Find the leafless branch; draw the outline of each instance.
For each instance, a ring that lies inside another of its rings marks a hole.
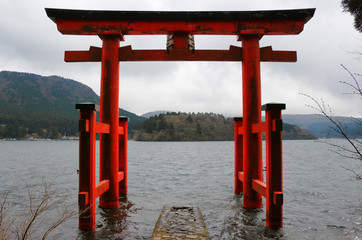
[[[347,71],[352,78],[354,83],[354,84],[344,81],[340,81],[340,83],[346,84],[348,86],[352,89],[352,93],[355,94],[359,94],[362,98],[362,90],[355,76],[359,76],[361,75],[354,73],[356,74],[352,74],[343,64],[341,66]]]
[[[8,209],[6,208],[7,202],[8,197],[15,182],[11,185],[11,186],[7,191],[2,201],[0,208],[0,239],[10,239],[11,233],[9,230],[14,221],[14,219],[10,219],[8,218],[6,213]],[[3,222],[4,219],[6,219],[7,220]]]
[[[301,95],[306,96],[314,102],[314,105],[305,105],[311,108],[316,110],[321,115],[328,119],[332,125],[329,130],[327,137],[327,139],[323,141],[320,141],[334,148],[331,150],[342,157],[352,159],[362,160],[362,141],[358,139],[354,139],[350,138],[347,134],[347,126],[333,117],[331,109],[328,104],[327,108],[322,98],[319,103],[319,101],[307,94],[301,93]],[[362,75],[356,73],[352,74],[344,65],[340,65],[349,73],[353,80],[351,84],[351,82],[339,81],[347,86],[353,90],[350,94],[355,94],[360,95],[362,100],[362,90],[356,76],[360,77]],[[348,143],[349,147],[331,142],[328,138],[331,131],[343,137]],[[352,170],[344,167],[342,167],[352,172],[356,175],[354,179],[362,180],[362,175],[358,174]],[[362,127],[362,121],[356,118],[351,118],[353,121]]]
[[[58,226],[72,218],[79,213],[72,208],[66,207],[59,213],[58,211],[58,217],[56,221],[49,227],[43,235],[42,238],[42,240],[46,239],[52,231],[58,227]]]
[[[356,179],[354,180],[362,180],[362,174],[359,174],[354,171],[354,170],[341,166],[339,166],[353,173],[354,174],[355,174],[354,178]]]
[[[22,210],[20,214],[12,219],[6,217],[4,213],[7,207],[5,207],[10,190],[9,189],[0,207],[1,211],[1,217],[0,221],[3,223],[5,222],[8,224],[0,224],[0,239],[47,239],[52,231],[60,225],[70,219],[78,215],[78,210],[65,204],[66,196],[58,198],[55,198],[52,189],[55,179],[55,178],[48,182],[43,179],[42,184],[43,193],[35,192],[36,189],[32,188],[25,182],[27,188],[28,202],[27,210]],[[51,222],[49,216],[54,216],[56,211],[57,213],[57,218]]]
[[[299,93],[302,95],[307,97],[313,101],[317,107],[310,105],[305,105],[316,110],[322,115],[328,119],[332,124],[331,130],[340,135],[345,139],[347,140],[350,145],[353,149],[353,150],[356,154],[358,159],[362,161],[362,154],[357,144],[350,138],[348,136],[346,132],[345,126],[341,122],[336,120],[333,118],[331,110],[329,106],[328,107],[328,112],[324,102],[322,98],[320,103],[314,98],[309,95],[303,93]],[[337,146],[343,150],[345,150],[348,148],[344,149],[339,146]]]

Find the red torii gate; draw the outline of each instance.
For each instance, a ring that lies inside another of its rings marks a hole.
[[[314,14],[315,9],[307,9],[264,11],[171,12],[147,11],[98,11],[55,9],[46,9],[47,14],[57,25],[58,29],[62,34],[81,35],[97,35],[103,40],[102,48],[90,47],[89,51],[65,51],[65,62],[101,62],[100,122],[95,121],[95,104],[77,104],[76,108],[80,110],[80,151],[79,184],[79,204],[81,213],[79,221],[79,229],[93,229],[95,225],[95,199],[100,195],[100,206],[104,208],[117,208],[119,194],[127,194],[127,120],[119,118],[119,61],[242,61],[243,118],[235,118],[235,194],[243,194],[243,207],[248,208],[258,208],[262,206],[262,196],[266,197],[267,226],[272,227],[282,227],[282,206],[283,202],[282,181],[282,156],[281,133],[282,129],[281,110],[285,108],[285,104],[268,104],[261,106],[260,62],[296,62],[296,51],[273,51],[271,47],[259,47],[259,39],[265,35],[284,35],[299,34],[307,22]],[[236,35],[242,43],[242,47],[230,46],[230,50],[195,50],[193,43],[193,35]],[[120,41],[124,41],[124,35],[168,35],[167,50],[133,50],[131,46],[120,47]],[[95,134],[100,132],[100,182],[95,184]],[[267,169],[266,184],[262,180],[262,132],[266,132],[266,165]],[[261,110],[266,110],[266,122],[261,122]]]

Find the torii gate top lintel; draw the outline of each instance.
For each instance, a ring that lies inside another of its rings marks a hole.
[[[314,15],[315,9],[272,10],[270,11],[200,11],[196,12],[160,11],[117,11],[83,10],[55,9],[48,8],[46,10],[48,17],[52,19],[57,25],[59,31],[63,34],[90,35],[100,35],[103,33],[110,33],[126,35],[158,35],[171,34],[175,32],[187,32],[188,34],[227,35],[255,34],[256,29],[260,35],[274,35],[299,34],[303,29],[304,24]]]

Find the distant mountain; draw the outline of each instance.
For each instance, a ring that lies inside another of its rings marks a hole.
[[[22,138],[32,136],[46,138],[57,138],[63,136],[73,136],[77,134],[78,130],[78,123],[79,111],[75,109],[75,103],[92,102],[99,105],[100,100],[98,95],[89,87],[76,81],[56,76],[43,77],[37,74],[2,71],[0,74],[0,138]],[[126,116],[130,118],[129,126],[131,134],[144,119],[130,112],[120,109],[120,115]]]
[[[305,132],[307,138],[310,138],[307,133],[314,135],[319,138],[332,137],[342,137],[331,133],[330,129],[332,125],[328,119],[323,116],[316,114],[287,114],[283,116],[283,122],[286,124],[296,125],[300,128],[299,130],[295,129],[295,131],[304,131],[297,134],[301,137]],[[362,129],[360,123],[357,123],[356,119],[348,117],[337,116],[333,118],[337,121],[341,122],[346,129],[349,136],[356,138],[362,138]],[[154,111],[142,115],[143,117],[148,118],[162,114],[166,114],[168,111]],[[291,134],[291,132],[287,133],[284,133],[285,138],[287,134]],[[357,121],[362,122],[360,117]]]
[[[0,73],[0,138],[22,138],[26,137],[57,138],[64,136],[75,136],[78,132],[78,122],[79,112],[74,107],[76,103],[87,102],[92,102],[99,104],[99,96],[90,88],[76,81],[56,76],[46,77],[34,74],[4,71]],[[141,125],[136,137],[139,140],[155,139],[190,140],[232,140],[233,134],[232,128],[233,124],[231,119],[225,119],[221,114],[191,114],[192,124],[179,124],[190,116],[180,113],[167,113],[163,111],[150,112],[141,117],[120,108],[120,115],[129,117],[129,132],[131,137],[140,124],[148,118],[150,120]],[[325,117],[311,113],[311,115],[283,115],[284,129],[284,139],[313,138],[313,134],[319,137],[327,137],[331,125]],[[346,117],[336,117],[335,119],[342,122],[346,126],[348,134],[352,137],[362,137],[362,129],[353,119]],[[167,133],[175,131],[176,135],[167,136],[162,120],[155,117],[161,114],[170,128]],[[161,122],[160,129],[157,129],[160,120]],[[201,135],[193,134],[200,132],[201,127]],[[290,127],[287,123],[294,125]]]
[[[139,128],[134,135],[134,140],[143,141],[232,141],[234,138],[234,123],[233,119],[226,119],[223,115],[210,113],[194,113],[190,114],[184,113],[177,113],[169,113],[157,115],[152,117],[140,124]],[[283,139],[315,139],[316,137],[312,134],[294,125],[284,124]]]
[[[165,114],[169,111],[160,110],[158,111],[154,111],[145,113],[141,115],[141,117],[148,118],[162,114]]]
[[[321,115],[316,114],[296,115],[291,115],[287,114],[283,116],[283,121],[292,124],[299,126],[301,128],[306,130],[320,138],[329,137],[342,137],[333,134],[330,130],[332,125],[329,120],[325,117]],[[347,134],[351,137],[357,137],[362,138],[362,130],[361,126],[355,119],[348,117],[343,117],[337,116],[333,118],[337,121],[342,123],[346,130]],[[358,119],[358,122],[362,122],[361,118]]]

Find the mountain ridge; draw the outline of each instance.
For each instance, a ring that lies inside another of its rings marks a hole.
[[[0,138],[26,138],[32,136],[38,138],[58,138],[64,136],[75,136],[78,132],[78,125],[79,111],[75,109],[75,104],[85,102],[100,103],[99,96],[89,87],[77,81],[57,76],[43,76],[31,73],[4,71],[0,71]],[[130,135],[144,119],[135,114],[120,108],[120,115],[126,116],[130,118],[129,125]]]
[[[76,103],[89,102],[99,104],[99,97],[91,88],[77,81],[53,75],[51,76],[43,76],[31,73],[4,71],[0,71],[0,138],[18,138],[20,139],[32,137],[41,138],[59,138],[63,136],[73,136],[78,134],[78,122],[79,112],[74,107]],[[305,130],[319,137],[327,137],[331,125],[325,117],[315,114],[299,114],[291,115],[287,114],[283,116],[283,122],[298,126],[302,129],[291,128],[294,134],[305,135]],[[146,113],[142,117],[120,108],[120,115],[126,116],[130,118],[129,125],[130,139],[138,127],[147,117],[152,118],[160,114],[168,114],[163,110]],[[351,118],[343,117],[336,117],[337,121],[342,121],[348,129],[351,137],[362,137],[361,128]],[[213,139],[214,137],[208,135],[207,139]],[[212,115],[221,116],[220,114],[209,113]],[[285,125],[287,130],[289,125]],[[286,131],[283,135],[287,136]]]

